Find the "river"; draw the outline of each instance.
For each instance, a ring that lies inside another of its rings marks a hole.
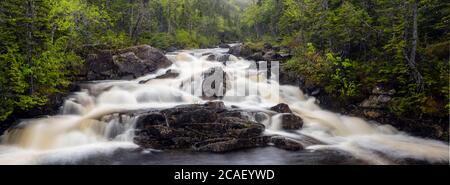
[[[261,79],[260,73],[249,70],[251,62],[231,55],[226,65],[216,61],[208,61],[206,53],[219,54],[226,53],[228,49],[213,48],[181,51],[166,54],[175,63],[170,67],[137,79],[128,81],[99,81],[87,83],[84,89],[69,96],[58,115],[26,120],[19,124],[17,128],[2,135],[0,149],[0,164],[142,164],[147,165],[170,164],[290,164],[402,164],[412,160],[430,163],[449,163],[449,144],[443,142],[410,136],[388,125],[382,125],[354,117],[345,116],[322,109],[315,103],[315,98],[303,94],[299,88],[287,85],[279,85],[276,80]],[[285,131],[279,128],[276,117],[271,118],[266,124],[266,133],[282,135],[297,140],[302,135],[309,136],[325,143],[310,146],[299,152],[286,151],[271,147],[251,149],[221,154],[149,150],[140,149],[133,141],[134,125],[136,118],[130,118],[120,123],[116,120],[99,120],[100,117],[113,113],[143,109],[172,107],[184,104],[193,104],[207,102],[191,90],[204,71],[213,67],[219,67],[232,77],[225,96],[221,99],[227,107],[236,106],[243,108],[267,110],[271,107],[280,103],[287,103],[294,113],[304,119],[304,128],[296,131]],[[229,93],[250,84],[258,88],[257,92],[242,96],[234,96]],[[158,78],[169,70],[176,71],[179,75],[173,78]]]

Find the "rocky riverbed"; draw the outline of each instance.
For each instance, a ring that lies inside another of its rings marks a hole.
[[[315,103],[323,102],[319,91],[317,99],[302,92],[298,86],[284,85],[261,77],[261,71],[251,68],[252,62],[230,53],[236,46],[209,49],[180,51],[166,54],[149,46],[139,46],[118,50],[90,50],[89,59],[79,78],[94,81],[75,85],[71,94],[51,107],[59,107],[54,115],[19,121],[3,135],[0,147],[0,164],[413,164],[417,163],[436,164],[448,162],[448,144],[442,142],[410,136],[397,130],[391,126],[368,122],[363,119],[337,114],[323,109]],[[375,110],[389,99],[385,91],[382,91],[360,105]],[[208,78],[217,74],[224,78],[211,86],[224,96],[205,96],[205,85]],[[229,92],[246,87],[250,83],[257,87],[255,92],[248,91],[244,96],[229,95]],[[273,48],[267,45],[263,54],[270,61],[275,60],[272,54],[267,55]],[[201,94],[194,93],[200,86]],[[278,89],[277,93],[273,93],[272,89]]]

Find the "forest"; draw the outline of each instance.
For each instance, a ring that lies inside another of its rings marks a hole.
[[[377,85],[396,90],[395,98],[389,106],[389,112],[412,119],[433,118],[447,119],[450,109],[449,98],[450,2],[442,0],[230,0],[1,0],[0,5],[0,90],[1,98],[0,121],[5,121],[16,112],[26,111],[39,106],[45,105],[51,95],[65,90],[84,61],[81,53],[86,46],[117,48],[145,44],[165,50],[214,47],[219,44],[241,42],[256,50],[268,42],[293,56],[284,64],[288,70],[305,76],[307,83],[324,88],[326,92],[345,104],[350,104],[360,101]]]

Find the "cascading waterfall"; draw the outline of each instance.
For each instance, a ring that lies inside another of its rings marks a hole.
[[[202,83],[201,76],[205,69],[217,67],[222,68],[230,76],[226,94],[222,99],[227,106],[238,106],[242,108],[268,111],[268,108],[280,103],[287,103],[294,113],[303,118],[305,124],[303,129],[296,132],[286,132],[281,129],[280,115],[276,115],[264,122],[267,132],[286,136],[295,139],[301,134],[315,138],[326,144],[308,146],[311,151],[327,149],[342,150],[350,153],[360,159],[372,164],[390,164],[392,160],[408,158],[437,162],[449,162],[449,147],[446,143],[409,136],[388,125],[380,125],[367,122],[363,119],[341,115],[324,110],[315,104],[314,97],[305,96],[297,87],[281,85],[274,81],[267,82],[257,71],[248,70],[251,62],[233,56],[229,58],[228,66],[216,61],[207,61],[203,53],[225,53],[226,49],[216,49],[193,50],[168,54],[168,58],[175,62],[172,66],[132,81],[104,81],[88,83],[83,91],[75,93],[67,99],[61,111],[61,115],[23,121],[16,129],[11,130],[2,136],[2,145],[0,145],[0,164],[38,164],[50,161],[74,161],[89,157],[89,155],[109,154],[118,149],[135,149],[139,147],[132,142],[133,136],[133,129],[136,118],[127,116],[121,113],[129,111],[152,108],[166,108],[184,104],[193,104],[207,102],[200,97],[194,95],[195,87]],[[248,96],[234,96],[230,95],[241,87],[250,85],[258,87],[256,92],[247,92]],[[169,70],[177,71],[180,75],[176,78],[156,79]]]

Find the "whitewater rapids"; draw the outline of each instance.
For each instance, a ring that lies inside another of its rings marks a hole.
[[[309,136],[321,141],[326,144],[310,146],[306,149],[310,152],[325,150],[341,150],[349,153],[356,158],[371,164],[391,164],[398,160],[407,159],[423,160],[432,163],[445,163],[449,161],[449,143],[409,136],[408,134],[400,132],[391,126],[373,123],[359,118],[346,116],[324,110],[315,104],[315,98],[303,94],[299,88],[292,86],[280,85],[275,78],[268,79],[257,71],[250,70],[251,62],[231,55],[226,65],[216,61],[207,61],[203,54],[207,53],[220,54],[228,51],[224,49],[214,48],[184,51],[170,53],[166,56],[175,63],[170,67],[131,81],[103,81],[93,82],[88,85],[88,89],[73,93],[66,101],[59,115],[36,119],[26,120],[19,124],[17,129],[10,130],[2,136],[0,148],[0,164],[28,164],[69,163],[87,158],[93,155],[109,155],[120,149],[129,150],[135,150],[140,148],[133,143],[133,131],[136,118],[102,119],[104,116],[129,111],[152,108],[168,108],[183,104],[205,103],[206,101],[196,94],[196,87],[201,81],[201,76],[205,70],[215,67],[220,67],[231,77],[227,88],[227,92],[221,100],[229,107],[236,106],[246,109],[262,110],[267,111],[271,107],[283,102],[289,105],[293,112],[304,120],[304,128],[294,132],[287,132],[280,129],[280,120],[275,116],[265,123],[267,134],[278,134],[295,139],[299,139],[300,134]],[[246,96],[234,96],[233,93],[252,85],[258,89],[254,92],[249,91]],[[178,72],[179,76],[175,78],[161,79],[156,78],[164,74],[169,70]]]

